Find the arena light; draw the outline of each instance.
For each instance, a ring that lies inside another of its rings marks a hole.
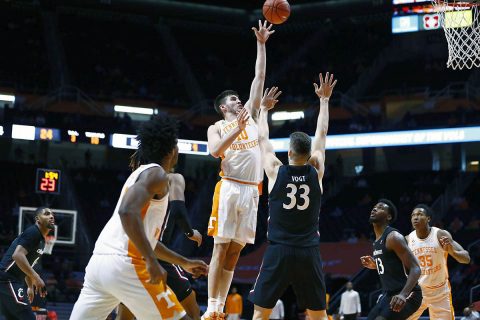
[[[384,132],[353,134],[333,135],[327,136],[326,145],[326,150],[381,147],[423,145],[471,142],[480,141],[480,127],[463,127],[459,128],[452,128],[425,130],[398,131]],[[271,139],[275,151],[282,152],[288,151],[289,143],[289,138],[279,138],[277,139]]]
[[[272,115],[272,121],[281,121],[290,120],[303,119],[304,117],[304,112],[302,111],[295,111],[291,112],[285,111],[281,111],[279,112],[274,112]]]
[[[155,110],[151,108],[136,107],[130,106],[119,105],[115,105],[114,107],[114,111],[116,112],[131,113],[149,115],[153,115],[155,112]]]
[[[4,134],[4,127],[2,126],[0,126],[0,136],[3,136]]]
[[[480,164],[480,162],[478,161],[470,161],[470,163],[469,164],[473,166],[476,166]]]
[[[35,127],[33,126],[21,125],[13,124],[12,127],[12,138],[14,139],[31,140],[35,140]]]
[[[15,96],[13,95],[4,94],[0,94],[0,101],[5,101],[14,103],[15,101]]]

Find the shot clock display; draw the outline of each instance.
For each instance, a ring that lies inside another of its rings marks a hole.
[[[55,194],[59,195],[61,188],[60,190],[61,184],[61,171],[59,170],[53,169],[37,168],[36,179],[36,193]]]

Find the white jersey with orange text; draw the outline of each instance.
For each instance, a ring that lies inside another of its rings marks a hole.
[[[234,181],[258,184],[263,180],[263,169],[261,161],[261,153],[258,140],[258,127],[254,120],[250,118],[247,123],[246,127],[233,143],[224,153],[222,157],[221,170],[221,176],[226,179]],[[238,127],[237,120],[229,122],[222,120],[215,123],[220,132],[220,136],[223,137],[234,129]]]
[[[123,303],[134,314],[137,319],[150,319],[179,320],[187,314],[171,289],[163,283],[153,284],[149,281],[150,277],[146,263],[138,250],[129,239],[122,225],[118,211],[122,202],[129,190],[136,182],[140,174],[146,170],[160,165],[152,164],[142,165],[130,175],[123,187],[113,215],[102,231],[96,243],[94,252],[86,268],[84,284],[79,297],[71,313],[70,320],[104,320],[119,303]],[[150,245],[154,249],[161,233],[166,214],[168,202],[168,194],[159,200],[152,199],[141,211],[141,216],[144,229]]]
[[[445,284],[449,277],[448,272],[447,263],[448,253],[443,248],[438,239],[438,233],[439,229],[432,226],[430,232],[427,238],[423,239],[418,238],[414,229],[408,236],[408,246],[418,260],[421,268],[421,275],[419,279],[419,284],[423,289],[426,288],[433,289],[441,287]]]
[[[455,319],[452,301],[447,264],[448,252],[445,251],[439,242],[438,237],[438,228],[432,227],[428,236],[424,239],[417,238],[416,231],[411,232],[408,236],[408,246],[418,260],[421,270],[421,275],[419,279],[419,285],[421,286],[423,299],[421,305],[407,320],[418,320],[428,308],[429,319],[442,320],[453,320]]]
[[[124,197],[128,190],[137,180],[140,174],[146,170],[160,165],[152,163],[147,165],[142,165],[131,174],[123,186],[120,196],[112,216],[102,231],[95,245],[93,254],[129,256],[134,259],[143,259],[140,253],[129,239],[122,225],[118,211]],[[153,199],[142,209],[141,213],[144,229],[151,246],[154,249],[160,236],[166,215],[168,204],[168,194],[159,200]]]

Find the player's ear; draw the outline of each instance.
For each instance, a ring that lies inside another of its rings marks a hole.
[[[225,115],[226,111],[227,113],[227,108],[225,104],[221,104],[219,107],[223,114]]]

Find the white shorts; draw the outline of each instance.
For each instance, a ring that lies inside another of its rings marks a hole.
[[[407,320],[414,320],[419,319],[425,310],[428,309],[430,319],[441,320],[454,320],[454,309],[452,303],[451,291],[449,282],[447,281],[445,284],[438,288],[432,289],[426,288],[422,288],[422,292],[423,298],[422,303],[419,309],[412,315]]]
[[[186,313],[171,289],[160,284],[154,285],[147,283],[149,276],[143,261],[134,265],[131,258],[125,256],[111,255],[98,255],[94,254],[87,265],[84,286],[70,316],[70,320],[104,320],[121,301],[133,313],[138,320],[163,319],[182,319]]]
[[[247,243],[254,244],[257,218],[259,195],[258,185],[243,184],[223,179],[217,183],[214,194],[211,215],[208,228],[208,235],[213,236],[216,243],[221,243],[233,241],[244,245]]]

